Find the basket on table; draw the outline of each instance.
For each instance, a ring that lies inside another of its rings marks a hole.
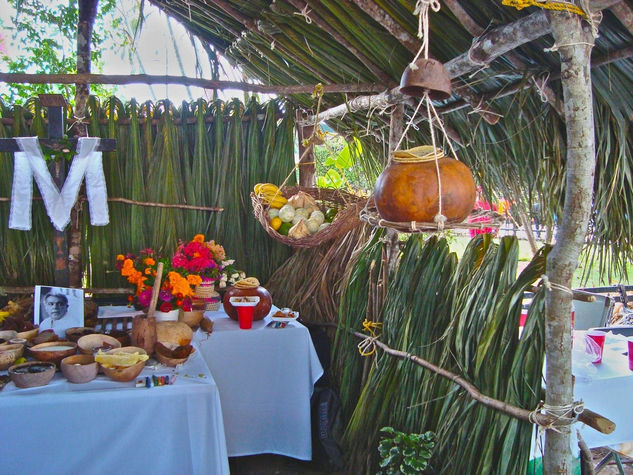
[[[251,193],[251,198],[254,214],[269,235],[275,239],[290,246],[304,248],[317,246],[327,241],[339,237],[360,224],[359,213],[366,204],[367,198],[352,194],[339,189],[334,189],[294,186],[296,187],[285,187],[281,190],[284,196],[290,197],[300,191],[311,195],[316,201],[320,209],[324,212],[326,207],[335,207],[339,209],[338,213],[330,225],[310,235],[298,239],[280,234],[270,226],[269,218],[267,212],[269,207],[255,193]]]

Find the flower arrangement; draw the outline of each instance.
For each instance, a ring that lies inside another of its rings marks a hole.
[[[147,249],[141,250],[138,256],[131,254],[117,256],[117,266],[122,276],[126,277],[128,281],[136,286],[135,296],[130,296],[130,304],[134,303],[142,307],[149,306],[158,262],[163,262],[163,273],[164,277],[158,299],[158,309],[166,312],[178,307],[189,312],[192,308],[195,287],[203,283],[216,284],[218,288],[223,288],[234,283],[241,278],[245,277],[245,273],[238,270],[233,266],[234,260],[227,260],[224,247],[212,240],[206,242],[203,234],[197,234],[190,242],[180,242],[172,258],[163,258],[157,255],[153,249]]]
[[[153,249],[145,249],[140,251],[138,256],[131,254],[117,256],[117,266],[122,276],[126,277],[128,281],[136,286],[135,295],[129,297],[130,304],[136,304],[141,307],[149,307],[152,295],[152,290],[157,271],[158,262],[163,262],[163,273],[165,277],[162,282],[158,298],[158,310],[165,312],[178,308],[188,311],[192,309],[192,298],[195,286],[200,284],[202,280],[199,275],[191,274],[185,275],[173,269],[170,264],[170,260],[159,257]]]

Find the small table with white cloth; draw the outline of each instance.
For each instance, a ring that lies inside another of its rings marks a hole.
[[[222,309],[214,312],[208,311],[204,314],[213,320],[214,328],[210,336],[198,329],[194,338],[219,388],[224,422],[228,456],[240,456],[267,453],[284,455],[303,460],[310,460],[312,456],[310,401],[314,384],[322,376],[323,371],[307,328],[297,322],[291,322],[284,328],[272,328],[270,315],[263,320],[253,322],[252,330],[240,330],[237,321],[229,319]]]
[[[112,473],[193,474],[229,474],[229,469],[218,389],[197,347],[186,363],[178,368],[175,384],[148,388],[137,388],[134,381],[123,383],[113,381],[103,375],[86,384],[71,384],[59,372],[47,386],[20,389],[9,383],[0,394],[0,474],[33,473],[60,474],[77,473],[104,474]],[[146,367],[139,377],[173,374],[173,369],[164,367],[153,369]]]
[[[630,399],[633,394],[633,372],[628,368],[627,341],[625,336],[606,333],[602,362],[598,364],[591,363],[582,358],[578,358],[578,353],[574,352],[575,357],[572,361],[575,378],[574,393],[575,399],[583,400],[587,408],[613,421],[616,425],[615,431],[610,434],[603,434],[587,426],[581,424],[577,425],[584,440],[590,448],[605,446],[613,447],[618,444],[633,441],[633,406]],[[574,336],[574,344],[578,342],[580,347],[584,348],[584,332],[575,331]]]

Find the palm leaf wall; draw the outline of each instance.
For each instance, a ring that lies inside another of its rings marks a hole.
[[[534,408],[539,401],[544,348],[542,296],[538,295],[530,310],[527,324],[520,338],[517,333],[523,293],[544,271],[546,253],[542,250],[517,279],[518,243],[515,238],[504,238],[496,245],[486,234],[473,239],[459,262],[445,240],[434,237],[425,241],[417,235],[408,239],[396,270],[390,278],[388,294],[381,315],[382,327],[381,340],[392,347],[418,356],[464,377],[485,394],[523,408]],[[342,300],[339,316],[340,324],[333,357],[340,375],[344,417],[347,422],[344,438],[351,473],[375,473],[379,428],[389,425],[406,432],[434,431],[437,435],[433,473],[526,473],[533,425],[510,418],[475,402],[456,385],[406,360],[400,360],[379,351],[368,372],[362,370],[367,364],[358,353],[355,339],[345,330],[361,328],[365,313],[371,262],[380,263],[382,242],[378,231],[353,264]]]
[[[180,239],[187,240],[199,233],[224,245],[229,257],[236,259],[236,266],[265,281],[291,253],[290,248],[269,238],[252,214],[249,195],[255,182],[281,182],[288,174],[293,175],[289,183],[294,183],[294,124],[292,108],[275,100],[262,105],[254,97],[245,105],[238,100],[208,102],[201,100],[178,107],[166,100],[139,104],[133,100],[126,104],[113,97],[101,103],[94,96],[88,103],[89,135],[117,139],[117,151],[104,154],[103,162],[109,196],[148,202],[224,207],[224,211],[217,213],[169,208],[149,208],[117,202],[109,202],[110,224],[102,227],[90,226],[87,205],[82,213],[83,259],[87,285],[95,287],[118,287],[125,283],[114,269],[115,255],[151,247],[171,254]],[[7,285],[49,284],[54,283],[52,237],[52,227],[41,202],[33,201],[33,229],[28,232],[9,230],[5,224],[0,232],[0,237],[4,250],[0,278]],[[0,136],[46,136],[45,111],[35,99],[23,106],[1,107],[2,117],[13,119],[13,126],[0,125]],[[0,192],[5,198],[11,195],[13,162],[10,154],[4,154],[1,164]],[[9,202],[1,202],[0,217],[8,223]]]

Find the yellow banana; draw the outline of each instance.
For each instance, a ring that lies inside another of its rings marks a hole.
[[[279,189],[278,188],[275,184],[269,183],[259,183],[255,185],[254,190],[255,193],[258,194],[265,191],[271,192],[275,192]]]

